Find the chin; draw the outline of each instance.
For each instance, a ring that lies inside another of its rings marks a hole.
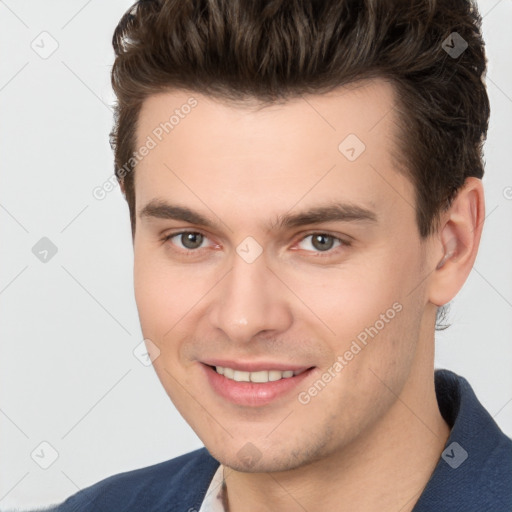
[[[238,451],[212,450],[207,447],[211,455],[223,465],[237,471],[247,473],[270,473],[288,471],[296,469],[307,465],[323,458],[323,454],[311,451],[304,447],[300,450],[289,449],[285,449],[280,453],[276,453],[275,447],[269,446],[260,450],[256,445],[250,442],[246,442]]]

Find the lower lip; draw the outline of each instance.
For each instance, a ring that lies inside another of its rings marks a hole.
[[[251,406],[260,406],[268,404],[277,399],[289,393],[294,389],[310,375],[314,368],[309,369],[295,376],[265,383],[240,382],[229,379],[224,376],[219,374],[211,367],[201,363],[211,386],[216,393],[225,399],[238,405]]]

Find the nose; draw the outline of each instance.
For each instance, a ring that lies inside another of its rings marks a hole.
[[[215,293],[212,297],[212,306],[209,313],[209,318],[212,326],[223,331],[226,336],[235,343],[247,343],[260,333],[269,336],[288,330],[292,322],[292,314],[287,300],[286,289],[268,266],[266,260],[262,255],[254,262],[248,263],[238,255],[234,255],[233,265],[231,270],[214,289]]]

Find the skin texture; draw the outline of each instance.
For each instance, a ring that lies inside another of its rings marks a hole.
[[[438,410],[433,379],[435,308],[450,301],[464,284],[476,257],[484,215],[483,189],[480,180],[470,177],[449,209],[442,214],[439,232],[421,241],[415,221],[413,186],[391,159],[397,129],[392,85],[380,80],[343,87],[326,95],[314,95],[261,109],[227,105],[195,93],[174,91],[152,96],[144,102],[136,132],[139,147],[172,112],[193,96],[198,104],[138,163],[135,173],[137,219],[134,240],[136,300],[143,333],[160,352],[153,365],[169,397],[212,455],[224,465],[230,512],[274,510],[411,511],[435,467],[450,432]],[[215,393],[205,377],[201,362],[212,357],[241,361],[274,361],[316,368],[300,388],[262,407],[234,405]],[[377,221],[333,221],[282,229],[266,227],[278,217],[336,201],[354,204],[374,211]],[[307,405],[298,401],[298,393],[308,389],[347,351],[360,332],[375,324],[395,303],[401,308]],[[219,224],[214,228],[177,220],[138,215],[154,199],[193,209]],[[352,162],[337,148],[348,134],[356,134],[367,148]],[[250,235],[264,251],[249,264],[235,250]],[[188,249],[180,235],[163,242],[165,236],[184,230],[201,233],[196,249]],[[313,233],[334,236],[323,246],[313,244]],[[247,460],[248,442],[256,456]]]

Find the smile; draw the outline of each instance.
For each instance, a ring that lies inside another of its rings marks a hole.
[[[305,369],[297,371],[289,370],[282,371],[276,370],[266,370],[250,372],[246,371],[235,370],[231,368],[219,366],[216,366],[215,369],[218,374],[222,375],[228,379],[241,382],[266,383],[288,378],[298,375],[306,371]]]
[[[258,407],[267,405],[279,399],[286,400],[294,400],[294,395],[302,382],[319,370],[315,367],[297,367],[293,370],[281,365],[281,369],[263,369],[267,366],[261,363],[249,364],[239,364],[239,368],[235,369],[230,367],[203,363],[199,365],[211,391],[221,399],[240,406]],[[247,369],[253,365],[253,372]],[[278,364],[268,364],[269,368]],[[245,367],[241,370],[240,366]]]

